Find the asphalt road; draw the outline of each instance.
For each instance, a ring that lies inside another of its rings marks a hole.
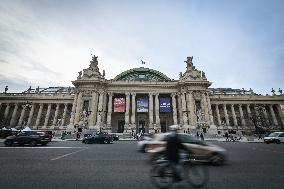
[[[148,155],[137,152],[136,141],[119,141],[112,144],[90,144],[86,145],[76,141],[67,141],[65,142],[51,142],[47,147],[5,147],[0,143],[0,188],[7,189],[27,188],[32,189],[55,188],[65,189],[82,188],[107,189],[149,189],[154,188],[149,179],[149,171],[151,167],[148,162]],[[205,188],[212,189],[246,189],[255,188],[259,189],[278,188],[284,188],[284,145],[257,143],[243,143],[213,142],[216,144],[222,146],[228,150],[229,158],[227,165],[223,166],[209,166],[210,176],[210,180],[208,184]],[[170,188],[191,188],[184,183],[181,183]]]

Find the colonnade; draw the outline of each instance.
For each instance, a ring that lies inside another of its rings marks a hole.
[[[63,127],[67,124],[66,119],[68,115],[68,109],[69,103],[31,103],[29,107],[28,107],[24,104],[21,102],[19,103],[0,103],[0,108],[5,105],[6,106],[4,111],[3,120],[5,120],[6,127],[14,127],[21,128],[24,126],[28,126],[34,128],[41,128],[43,129],[48,128],[52,129],[55,127],[59,127],[59,126]],[[45,115],[43,115],[43,110],[47,105],[47,109]],[[9,113],[12,108],[12,114],[13,115],[9,116]],[[52,111],[52,106],[55,106],[55,111]],[[59,116],[59,111],[64,112]],[[60,109],[61,106],[61,111]]]
[[[270,126],[271,125],[272,125],[276,126],[280,124],[278,120],[277,119],[276,115],[278,112],[273,108],[274,104],[244,104],[224,103],[213,103],[211,106],[214,111],[215,117],[215,125],[220,126],[239,126],[248,127],[253,126],[252,120],[253,114],[256,116],[262,113],[264,117],[267,121],[271,120]],[[256,108],[261,107],[261,110],[260,110]],[[232,121],[231,123],[230,121],[230,117]],[[227,112],[230,111],[230,114]]]
[[[80,115],[84,112],[83,105],[85,100],[90,101],[88,109],[91,112],[88,116],[88,126],[92,126],[96,125],[111,130],[112,128],[113,98],[117,96],[125,96],[125,111],[124,113],[125,129],[136,128],[137,121],[136,114],[136,99],[137,95],[144,95],[148,96],[149,107],[148,112],[148,121],[149,129],[160,128],[160,102],[159,100],[160,96],[167,96],[171,98],[172,112],[172,118],[173,124],[189,125],[196,126],[197,124],[197,118],[195,104],[195,100],[192,92],[170,93],[154,93],[156,92],[145,93],[125,92],[124,94],[120,93],[109,92],[101,91],[92,92],[91,97],[85,97],[82,92],[77,93],[74,98],[71,116],[70,120],[70,124],[79,125],[80,119]],[[200,95],[201,109],[205,116],[205,122],[209,125],[213,125],[213,116],[208,93],[204,93]]]

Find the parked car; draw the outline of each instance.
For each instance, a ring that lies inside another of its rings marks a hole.
[[[7,137],[4,142],[5,145],[7,146],[11,146],[15,144],[22,145],[28,144],[32,146],[36,146],[38,144],[45,145],[50,141],[49,138],[44,135],[34,131],[24,131],[26,132],[21,132],[16,135]]]
[[[110,135],[106,133],[101,132],[94,135],[88,136],[87,136],[83,138],[82,143],[88,144],[97,143],[109,144],[113,142],[113,138],[112,135]]]
[[[146,153],[146,149],[149,142],[150,143],[151,140],[153,139],[154,135],[144,134],[144,136],[140,138],[142,139],[137,142],[138,150],[139,151],[144,153],[145,151]]]
[[[274,133],[270,133],[268,136],[264,137],[264,141],[266,144],[273,143],[278,143],[276,144],[284,143],[284,132],[272,132]]]
[[[186,146],[190,153],[190,158],[202,162],[208,162],[214,165],[221,165],[225,163],[227,159],[227,153],[226,149],[223,148],[213,144],[202,141],[198,139],[194,136],[189,134],[182,133],[178,133],[178,136],[183,144]],[[159,134],[154,137],[147,145],[146,152],[150,153],[151,160],[155,160],[156,159],[161,155],[162,155],[165,150],[166,144],[166,140],[169,133],[162,133],[164,134]]]

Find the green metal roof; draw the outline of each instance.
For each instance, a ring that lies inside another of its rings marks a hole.
[[[171,81],[171,79],[164,74],[158,71],[148,68],[141,67],[139,68],[134,68],[123,72],[118,75],[113,79],[117,81],[122,80],[136,80],[153,81]]]

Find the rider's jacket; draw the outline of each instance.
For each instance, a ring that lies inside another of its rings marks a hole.
[[[171,133],[167,138],[166,152],[166,156],[169,161],[176,163],[178,163],[180,158],[179,155],[179,150],[184,149],[182,150],[187,150],[185,146],[183,145],[178,137],[177,133]]]

